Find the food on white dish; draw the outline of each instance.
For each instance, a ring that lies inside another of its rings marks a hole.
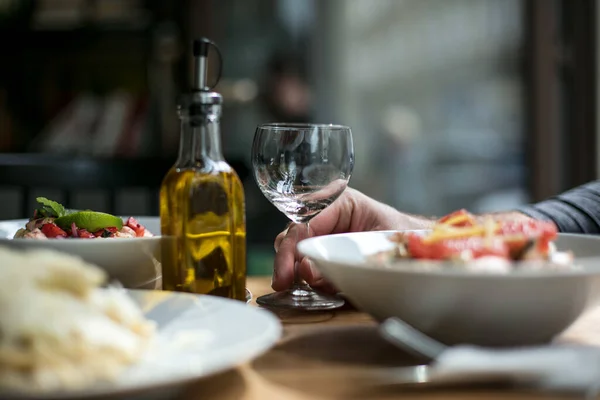
[[[443,217],[427,232],[399,232],[392,234],[389,238],[396,246],[391,250],[376,253],[370,256],[370,260],[388,265],[392,265],[401,260],[421,260],[420,267],[432,269],[447,268],[458,268],[474,271],[503,273],[518,269],[554,269],[559,270],[578,269],[573,263],[573,256],[571,252],[558,252],[553,242],[557,236],[557,229],[554,223],[530,219],[510,220],[489,218],[480,219],[465,210],[460,210]]]
[[[66,389],[80,389],[93,384],[112,381],[126,368],[139,361],[155,338],[156,327],[154,322],[146,319],[137,305],[123,289],[115,287],[101,288],[107,278],[103,271],[77,257],[50,250],[34,250],[23,252],[0,247],[1,264],[0,273],[0,389],[26,392],[43,392]]]
[[[68,210],[57,202],[41,197],[36,198],[41,207],[33,211],[33,216],[24,228],[20,229],[15,233],[14,238],[37,239],[54,239],[75,238],[86,239],[109,238],[127,238],[150,237],[154,235],[131,216],[124,222],[120,217],[105,213],[86,210],[80,211]]]

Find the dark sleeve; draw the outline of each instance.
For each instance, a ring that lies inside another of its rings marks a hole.
[[[600,234],[600,180],[583,185],[551,198],[538,203],[521,207],[516,210],[534,218],[553,221],[557,225],[560,232],[595,234]]]

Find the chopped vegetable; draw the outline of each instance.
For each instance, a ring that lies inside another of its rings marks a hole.
[[[64,229],[66,229],[71,226],[74,222],[78,228],[82,228],[92,232],[94,232],[104,228],[115,227],[119,230],[123,227],[123,221],[119,217],[104,213],[91,211],[78,211],[56,219],[55,223]]]
[[[41,228],[41,232],[48,238],[58,238],[60,237],[65,238],[67,237],[67,233],[55,224],[53,223],[46,223],[48,224],[44,224]]]
[[[34,210],[33,216],[26,224],[25,228],[19,230],[13,238],[41,239],[56,238],[73,238],[84,239],[107,238],[123,238],[152,237],[151,233],[134,218],[129,218],[125,224],[120,217],[105,213],[86,210],[82,211],[67,210],[62,204],[39,196],[36,200],[42,206]]]
[[[422,260],[455,261],[465,262],[480,259],[514,261],[535,261],[540,260],[551,261],[555,252],[552,243],[558,234],[556,225],[551,222],[528,219],[511,220],[477,217],[462,209],[442,217],[438,221],[427,234],[412,232],[399,232],[389,237],[391,241],[397,243],[397,247],[391,251],[376,254],[376,259],[380,260],[388,258],[397,259],[405,258]]]
[[[474,237],[455,239],[447,239],[430,242],[426,238],[415,235],[408,235],[407,247],[408,253],[412,258],[421,259],[443,260],[458,257],[472,259],[487,256],[495,256],[507,258],[509,254],[509,249],[501,238],[493,238],[488,244],[483,237]]]
[[[133,229],[136,234],[137,237],[143,237],[145,232],[145,228],[141,225],[132,217],[131,217],[127,220],[126,224],[129,228]]]

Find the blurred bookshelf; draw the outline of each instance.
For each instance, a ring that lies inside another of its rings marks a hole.
[[[33,152],[100,157],[148,157],[174,154],[177,146],[176,96],[185,82],[185,58],[182,51],[187,35],[188,1],[133,0],[0,0],[0,42],[5,52],[5,60],[0,66],[0,152]]]
[[[153,168],[174,162],[178,146],[179,129],[176,110],[177,96],[189,88],[192,63],[186,47],[192,37],[209,36],[219,44],[226,60],[224,78],[217,88],[223,94],[227,114],[223,119],[223,147],[226,158],[242,178],[249,180],[246,141],[257,122],[240,121],[240,114],[253,113],[258,98],[256,78],[245,74],[251,60],[234,59],[245,46],[254,29],[268,24],[273,1],[265,0],[251,4],[235,1],[207,0],[0,0],[0,44],[5,52],[0,66],[0,166],[17,157],[21,163],[38,165],[49,158],[74,165],[83,160],[93,164],[106,165],[137,164],[144,183],[153,175],[161,181],[164,168]],[[156,197],[155,187],[117,189],[112,206],[108,190],[91,190],[89,186],[69,192],[68,201],[72,208],[87,208],[127,215],[157,215],[156,205],[145,207],[149,200]],[[262,195],[253,183],[243,182],[247,192],[249,246],[267,243],[267,256],[272,253],[272,239],[287,221]],[[48,178],[48,183],[41,186],[39,181],[25,192],[14,184],[0,185],[0,219],[23,218],[24,195],[43,195],[65,201],[55,179]],[[234,33],[245,18],[251,27],[233,41],[214,25],[219,21]],[[265,47],[261,37],[254,41],[257,48]],[[255,66],[253,73],[258,76],[263,70]]]

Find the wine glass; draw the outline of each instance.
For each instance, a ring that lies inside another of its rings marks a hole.
[[[352,135],[349,127],[338,125],[281,123],[270,123],[257,126],[252,149],[252,160],[254,175],[258,185],[265,197],[293,222],[297,224],[298,241],[310,236],[309,221],[339,197],[346,188],[352,172],[354,163],[354,153]],[[257,298],[257,304],[278,308],[306,310],[322,310],[338,308],[345,303],[339,296],[316,292],[299,275],[299,261],[294,266],[294,280],[292,286],[286,291],[272,293]]]

